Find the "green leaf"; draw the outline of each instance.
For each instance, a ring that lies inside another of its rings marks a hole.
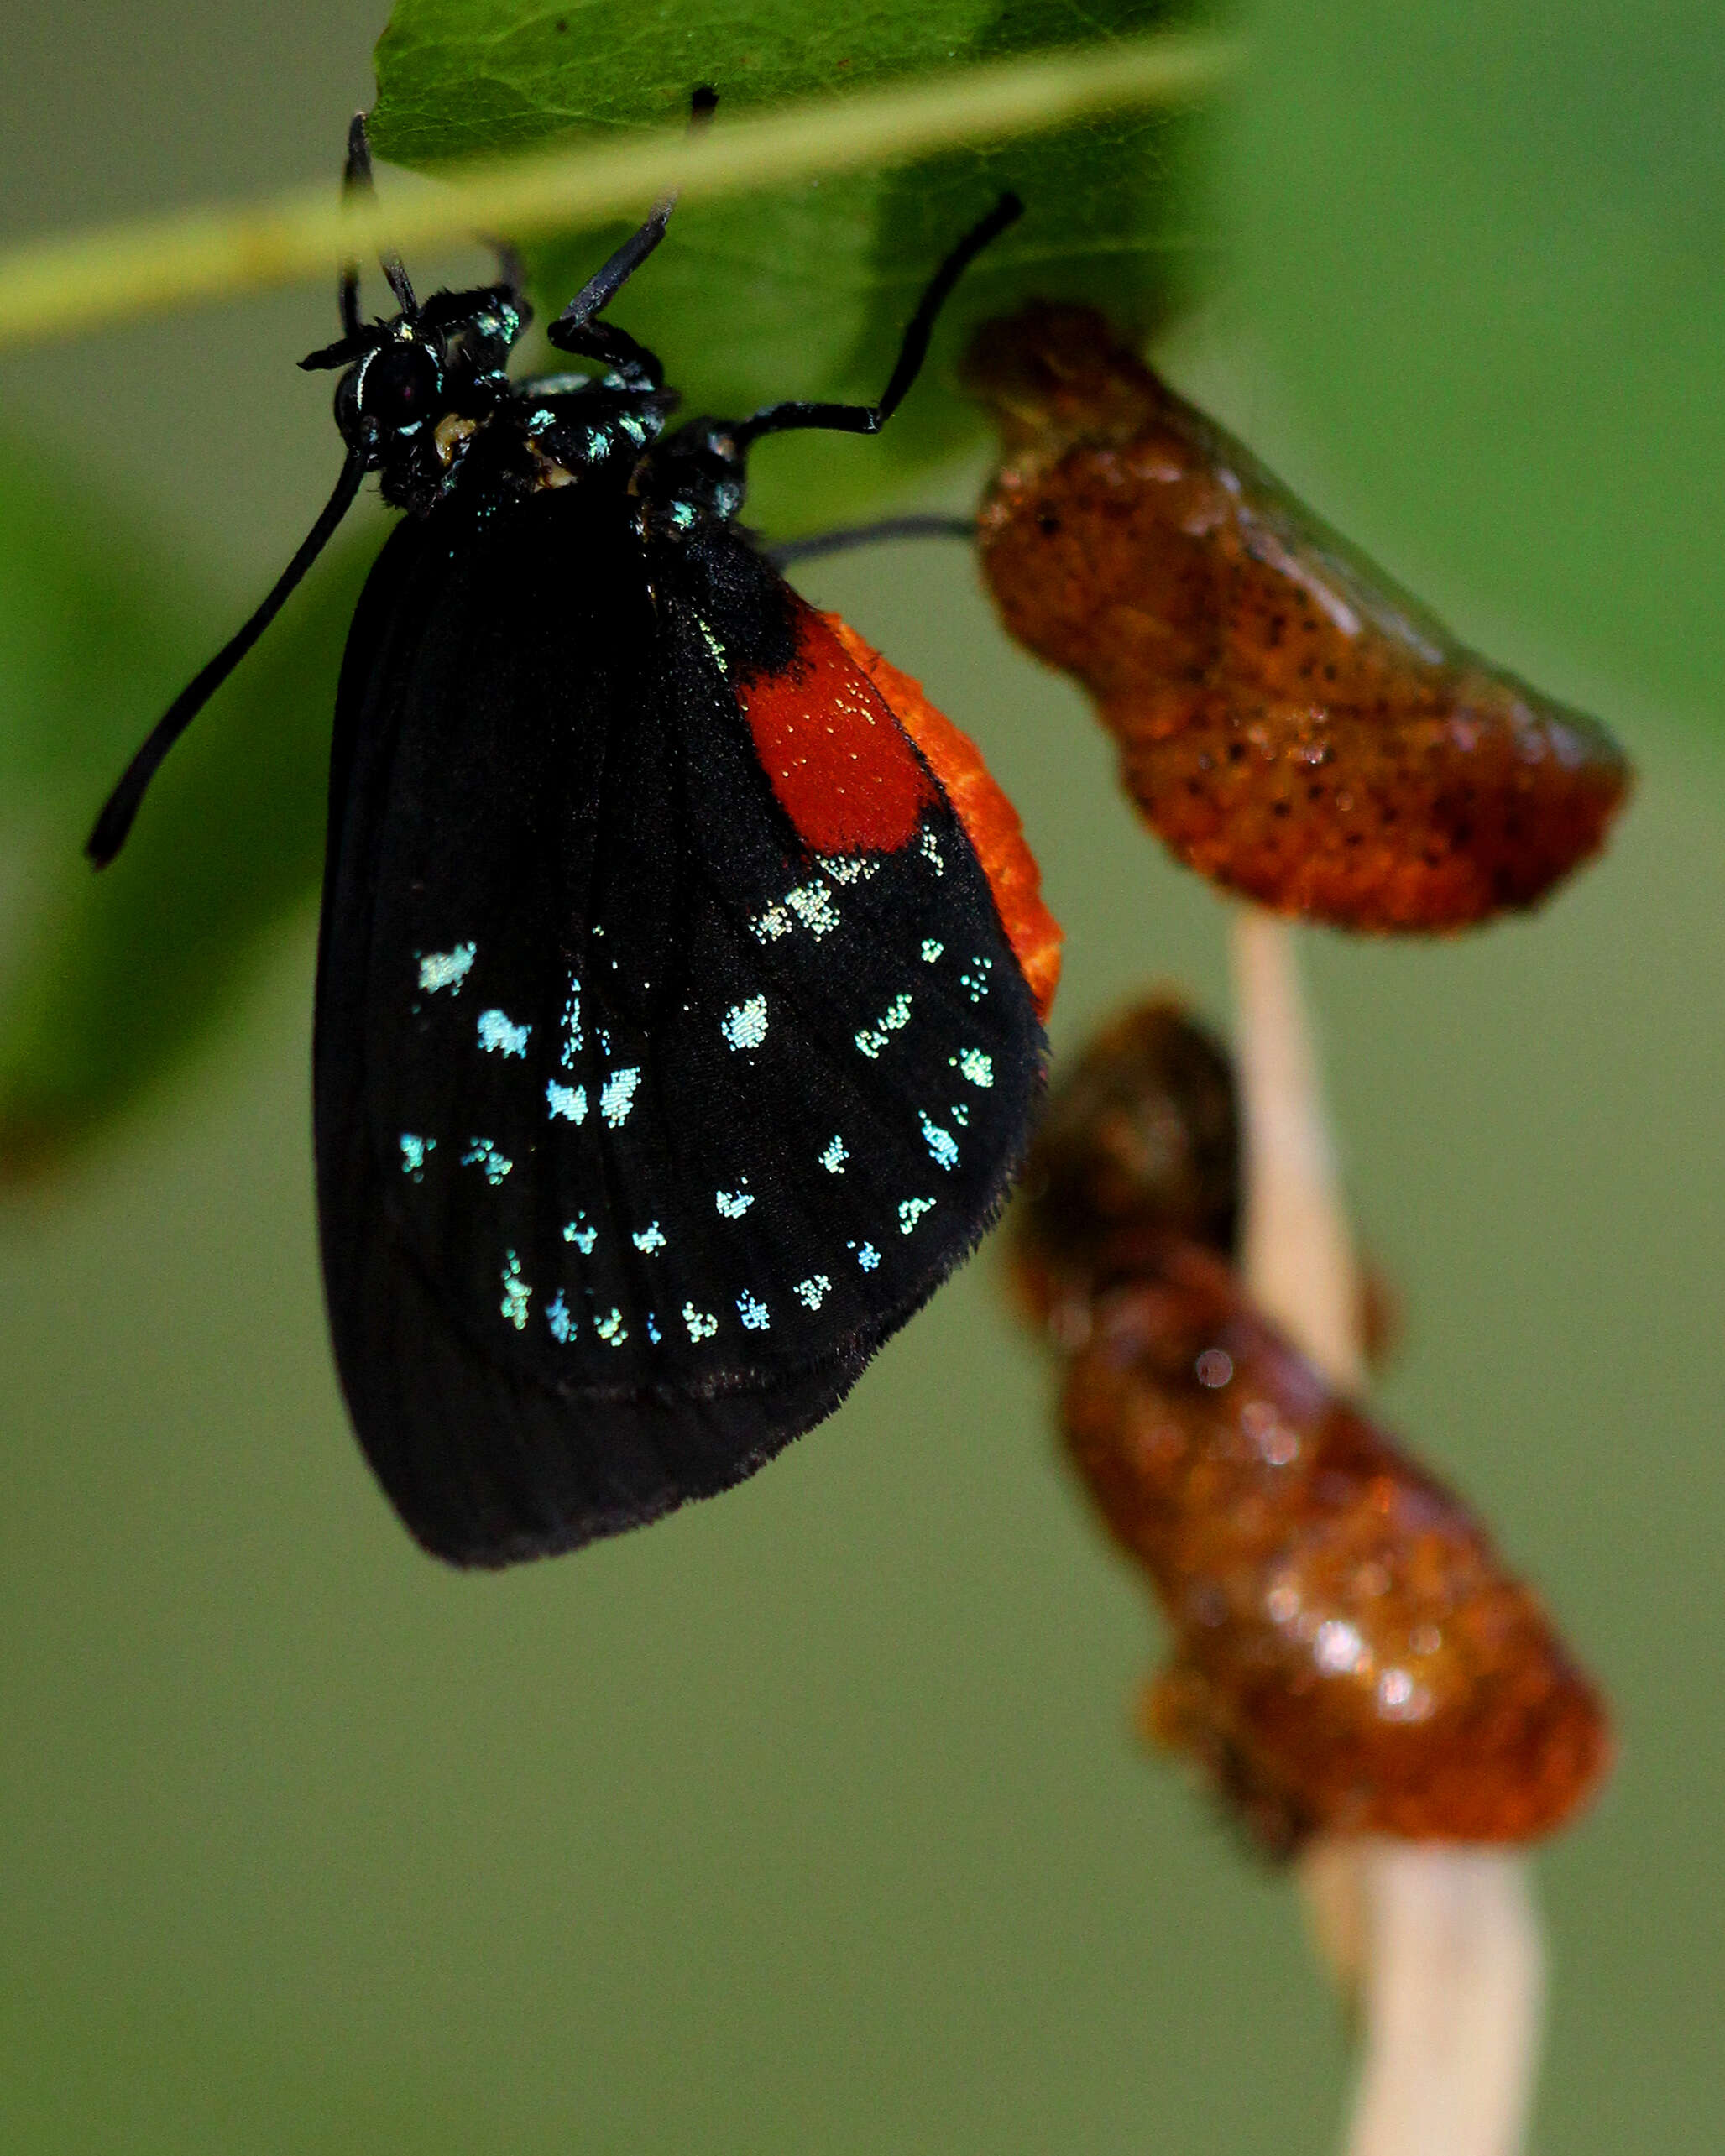
[[[122,856],[98,876],[81,848],[97,808],[159,711],[222,634],[147,546],[117,546],[112,518],[76,510],[59,482],[18,481],[9,457],[0,494],[0,843],[8,867],[5,995],[0,1005],[0,1176],[13,1179],[48,1165],[112,1116],[206,1031],[242,984],[271,927],[307,902],[321,872],[329,725],[340,652],[377,534],[357,534],[322,561],[259,652],[238,671],[165,764]]]
[[[836,177],[743,201],[689,205],[614,311],[618,320],[661,354],[689,408],[729,416],[782,397],[871,399],[885,383],[904,321],[923,283],[955,238],[1009,185],[1026,200],[1027,217],[967,277],[944,316],[923,381],[879,441],[801,435],[766,444],[755,465],[750,520],[776,532],[831,521],[912,483],[976,439],[980,422],[957,389],[954,360],[979,321],[1033,295],[1104,301],[1116,318],[1147,329],[1171,310],[1195,251],[1184,176],[1196,123],[1189,118],[1134,116],[1042,134],[992,151],[951,154],[890,171]],[[400,0],[378,49],[379,99],[373,138],[380,154],[418,168],[568,137],[663,127],[704,81],[720,91],[719,117],[891,81],[950,76],[980,61],[1142,34],[1174,18],[1167,0],[1100,0],[1079,15],[1055,0],[880,0],[865,13],[812,11],[800,0],[675,0],[648,12],[525,0]],[[536,304],[555,314],[626,230],[610,225],[532,248],[528,261]]]

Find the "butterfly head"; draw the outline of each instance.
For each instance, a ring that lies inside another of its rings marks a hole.
[[[366,470],[382,473],[386,496],[400,500],[436,490],[458,462],[468,438],[510,394],[506,371],[509,353],[528,318],[523,302],[502,287],[471,293],[440,293],[387,319],[363,326],[300,363],[308,369],[342,369],[334,399],[336,422],[350,452]]]

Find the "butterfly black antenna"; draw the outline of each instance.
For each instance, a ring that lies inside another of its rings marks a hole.
[[[894,369],[877,404],[869,405],[792,400],[766,407],[729,430],[739,452],[764,436],[790,430],[813,429],[874,435],[890,419],[914,382],[927,356],[935,321],[961,276],[979,254],[1023,215],[1023,203],[1015,193],[1003,193],[991,211],[959,239],[930,280],[906,330]]]
[[[149,783],[174,744],[266,629],[335,532],[358,494],[368,466],[365,455],[350,452],[330,499],[276,583],[247,622],[175,698],[130,763],[97,819],[85,850],[97,868],[107,866],[123,845]],[[311,367],[346,366],[369,341],[360,315],[359,264],[350,258],[338,271],[337,302],[343,337],[340,343],[301,363]],[[365,114],[356,112],[349,125],[342,179],[343,198],[375,194]],[[417,312],[414,288],[400,257],[386,248],[379,261],[400,311]]]
[[[357,195],[373,200],[376,193],[364,112],[355,112],[349,127],[342,183],[343,201]],[[351,339],[360,333],[359,270],[357,261],[351,260],[342,264],[338,282],[338,304],[344,336]],[[417,305],[413,285],[401,258],[391,249],[380,252],[379,263],[400,311],[412,313]]]
[[[499,284],[504,288],[512,301],[521,309],[526,319],[531,320],[531,311],[526,304],[527,273],[523,258],[513,243],[504,239],[487,236],[484,243],[497,258]]]
[[[97,868],[106,867],[123,846],[151,780],[175,742],[264,632],[334,533],[359,491],[367,468],[363,457],[350,454],[329,501],[275,585],[238,634],[211,660],[173,702],[131,761],[100,813],[85,850]]]

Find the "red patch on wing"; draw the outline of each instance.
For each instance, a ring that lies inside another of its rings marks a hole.
[[[797,601],[797,651],[791,666],[742,684],[737,692],[758,754],[779,801],[807,845],[817,852],[837,854],[896,851],[910,842],[934,795],[930,781],[886,700],[842,643],[843,626]]]
[[[917,682],[892,666],[836,615],[823,617],[829,630],[870,682],[891,714],[917,747],[950,802],[985,870],[1007,938],[1029,989],[1039,1018],[1046,1019],[1059,979],[1063,932],[1041,898],[1039,869],[1025,841],[1017,812],[988,771],[976,745],[928,702]]]

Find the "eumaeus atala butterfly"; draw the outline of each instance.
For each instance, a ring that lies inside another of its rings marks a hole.
[[[515,383],[504,369],[529,312],[508,261],[496,285],[418,300],[399,261],[383,263],[399,312],[364,322],[353,266],[341,278],[342,337],[302,364],[342,370],[334,405],[348,458],[332,499],[269,598],[159,722],[102,813],[89,849],[112,859],[165,750],[277,611],[373,472],[403,518],[372,572],[350,631],[336,709],[315,1044],[315,1128],[323,1266],[335,1353],[353,1423],[383,1486],[419,1541],[453,1563],[494,1565],[578,1546],[734,1484],[835,1407],[873,1354],[969,1252],[997,1212],[1022,1156],[1039,1085],[1059,944],[1014,814],[970,743],[841,623],[807,606],[737,525],[751,445],[788,428],[875,432],[915,379],[939,307],[969,262],[1019,213],[1009,197],[959,243],[923,294],[878,405],[782,402],[731,423],[698,419],[673,431],[661,363],[602,313],[665,234],[669,201],[601,268],[548,331],[551,344],[596,370]],[[351,130],[347,184],[369,183],[364,128]]]

